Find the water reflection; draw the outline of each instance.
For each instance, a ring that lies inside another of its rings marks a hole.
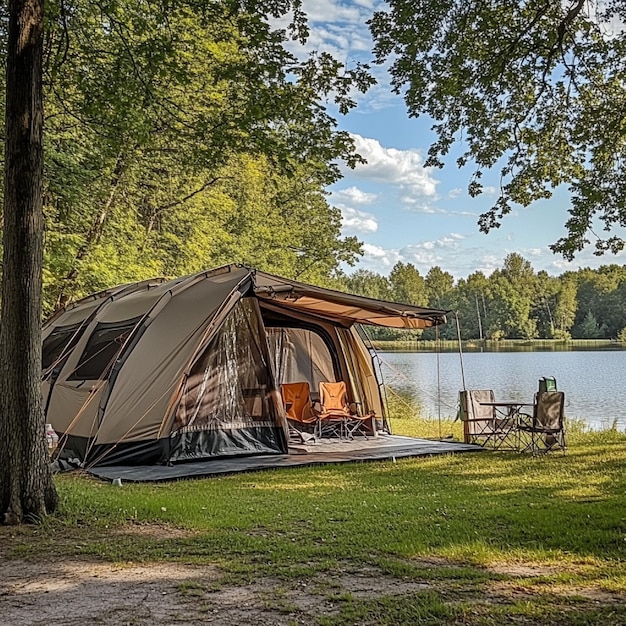
[[[462,356],[465,386],[461,369],[461,359],[458,352],[380,352],[384,382],[410,394],[418,400],[430,417],[455,417],[458,391],[464,387],[470,389],[494,389],[497,399],[531,402],[541,376],[556,377],[558,389],[566,393],[566,417],[583,419],[591,428],[609,428],[615,421],[620,430],[626,430],[626,351],[618,349],[597,350],[542,351],[517,349],[493,352],[465,351]]]

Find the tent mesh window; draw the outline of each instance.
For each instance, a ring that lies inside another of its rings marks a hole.
[[[233,430],[260,427],[275,426],[275,418],[272,414],[268,397],[270,385],[267,359],[262,345],[263,339],[258,312],[248,299],[243,299],[234,308],[200,359],[196,362],[186,382],[181,401],[176,412],[173,431],[181,433],[205,430]]]
[[[141,318],[132,319],[119,322],[98,324],[92,333],[73,373],[69,376],[67,380],[98,380],[105,377],[109,369],[117,357],[130,334]]]
[[[82,323],[78,323],[68,326],[60,326],[54,329],[43,342],[42,349],[42,367],[45,371],[56,362],[68,344],[75,344],[79,336],[78,330]]]

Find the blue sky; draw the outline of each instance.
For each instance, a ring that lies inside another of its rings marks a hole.
[[[485,194],[471,199],[466,191],[472,168],[459,170],[453,161],[443,169],[424,169],[423,162],[432,137],[429,119],[408,119],[402,98],[392,94],[385,68],[371,65],[379,84],[366,94],[358,97],[359,106],[346,116],[338,116],[339,128],[353,134],[358,151],[369,163],[352,170],[344,168],[344,178],[329,189],[331,203],[342,210],[344,235],[356,235],[364,244],[365,255],[354,269],[365,268],[386,275],[397,261],[412,263],[424,274],[435,264],[459,279],[479,269],[487,274],[501,266],[507,254],[515,251],[531,262],[535,271],[544,270],[553,275],[581,267],[595,267],[611,263],[626,263],[626,254],[594,256],[592,248],[582,251],[571,264],[551,252],[548,246],[565,234],[564,224],[568,216],[569,198],[566,190],[558,190],[551,199],[535,203],[527,208],[520,207],[504,219],[501,227],[486,234],[479,232],[477,221],[480,214],[491,207],[496,197],[499,171],[484,175]],[[302,0],[312,32],[305,49],[328,51],[351,66],[357,61],[370,62],[372,42],[365,22],[376,9],[385,6],[377,0],[354,0],[350,2],[335,0]]]

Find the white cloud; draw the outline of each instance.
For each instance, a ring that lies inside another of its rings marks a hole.
[[[528,256],[534,258],[540,258],[546,254],[548,253],[548,251],[544,249],[540,248],[529,248],[531,249],[526,249],[522,254],[522,256]]]
[[[455,279],[464,278],[477,271],[482,271],[487,277],[496,269],[502,267],[503,258],[495,255],[485,255],[483,250],[477,248],[463,249],[460,255],[461,247],[454,244],[445,237],[440,240],[424,242],[407,246],[401,249],[385,248],[370,244],[364,244],[364,255],[355,267],[346,269],[349,273],[359,269],[366,269],[387,276],[395,264],[399,261],[413,264],[424,277],[433,266],[438,266],[451,274]]]
[[[397,262],[411,263],[425,276],[432,266],[438,265],[445,271],[449,271],[455,278],[465,276],[477,269],[476,265],[464,254],[459,254],[461,247],[461,243],[466,237],[457,233],[451,233],[436,240],[424,241],[406,246],[401,249],[387,248],[369,243],[363,245],[364,255],[355,267],[348,270],[349,272],[359,269],[367,269],[387,276]],[[489,267],[488,274],[499,265],[500,260]],[[482,264],[488,266],[487,262]]]
[[[376,112],[385,110],[389,114],[391,119],[394,115],[406,115],[406,106],[403,99],[400,95],[394,93],[390,82],[390,78],[387,66],[370,66],[369,71],[376,81],[376,84],[369,88],[365,95],[354,91],[351,95],[358,104],[355,113],[365,115],[371,112]]]
[[[619,12],[609,5],[608,0],[588,0],[583,8],[583,13],[592,21],[596,23],[599,27],[603,37],[608,40],[612,39],[624,33],[626,25]],[[609,17],[606,12],[608,8],[613,9]]]
[[[383,147],[378,140],[352,134],[357,152],[368,162],[364,165],[359,165],[352,171],[350,175],[381,183],[394,185],[404,192],[404,201],[416,202],[418,198],[429,197],[435,197],[437,180],[432,177],[430,168],[424,168],[422,155],[417,150],[401,150]]]
[[[547,247],[539,248],[512,248],[501,242],[488,251],[482,245],[470,245],[475,238],[457,233],[450,233],[437,239],[420,241],[398,249],[369,244],[364,245],[365,255],[354,268],[347,268],[348,273],[358,269],[367,269],[387,276],[397,261],[413,264],[424,277],[433,266],[438,266],[451,274],[456,279],[465,278],[476,272],[481,272],[486,276],[490,276],[494,270],[503,268],[504,260],[509,253],[516,252],[530,260],[535,272],[543,270],[556,277],[566,271],[575,271],[583,267],[597,268],[611,263],[623,263],[626,259],[626,250],[616,255],[595,256],[591,246],[578,254],[575,260],[571,262],[565,261],[562,257],[553,255]]]
[[[406,262],[412,263],[424,276],[432,266],[441,265],[442,257],[435,252],[433,246],[432,249],[429,245],[417,246],[410,245],[402,250],[402,255]]]
[[[378,195],[374,193],[368,193],[352,185],[351,187],[337,191],[333,191],[331,195],[332,201],[336,202],[360,205],[365,205],[372,204],[377,199]]]
[[[351,232],[364,233],[372,233],[378,231],[378,223],[376,219],[373,215],[359,211],[350,207],[340,206],[340,208],[342,215],[342,224],[344,229]]]
[[[430,214],[434,214],[438,213],[441,214],[445,213],[445,210],[433,207],[430,202],[433,198],[426,198],[420,197],[420,198],[410,195],[402,195],[399,199],[404,206],[405,209],[413,213]]]
[[[303,0],[303,8],[308,17],[310,24],[321,23],[329,25],[346,23],[358,26],[362,24],[364,29],[367,29],[365,22],[372,9],[369,7],[360,7],[355,3],[348,4],[331,0]]]
[[[482,272],[485,276],[489,276],[497,269],[502,267],[504,257],[501,258],[495,255],[489,254],[484,254],[484,251],[477,249],[473,249],[473,251],[467,255],[469,260],[465,264],[465,268],[459,275],[466,277],[475,272]]]
[[[467,190],[462,188],[453,188],[448,192],[447,197],[451,199],[456,199],[463,196],[467,196]],[[499,189],[496,187],[491,185],[487,185],[482,187],[482,192],[480,197],[485,196],[495,196],[499,195]],[[469,200],[475,200],[468,197]]]
[[[291,52],[300,58],[315,50],[329,53],[344,63],[350,64],[355,58],[367,62],[371,60],[371,51],[373,47],[372,39],[366,22],[380,4],[361,0],[357,2],[348,3],[331,0],[304,0],[302,4],[308,19],[309,31],[309,37],[304,47],[297,42],[290,42],[288,46]],[[283,28],[287,26],[288,20],[282,19],[277,22]]]
[[[499,257],[493,254],[487,255],[483,253],[477,257],[470,269],[465,275],[479,270],[488,275],[495,270],[503,267],[504,260],[508,254],[514,252],[519,254],[524,258],[530,261],[534,271],[545,271],[550,275],[557,276],[567,271],[576,271],[584,267],[595,268],[612,263],[618,263],[626,261],[626,250],[614,255],[607,255],[600,257],[593,254],[593,248],[589,247],[578,253],[575,259],[570,262],[555,254],[547,247],[512,248],[508,247],[502,248]],[[472,251],[467,251],[470,257]],[[477,247],[476,252],[480,251]]]
[[[392,269],[396,262],[402,260],[398,251],[393,249],[385,249],[375,245],[365,243],[363,246],[364,255],[358,266],[354,269],[364,268],[385,275]]]
[[[449,272],[448,267],[457,255],[461,248],[460,242],[466,237],[457,233],[453,233],[436,240],[425,241],[409,245],[405,247],[400,251],[403,258],[409,262],[413,263],[421,271],[426,272],[434,265],[446,266],[442,268]]]
[[[457,233],[452,233],[436,240],[420,242],[421,243],[412,244],[406,248],[407,250],[420,249],[432,250],[435,249],[445,249],[449,248],[458,249],[461,241],[465,239],[465,236]]]
[[[354,0],[354,4],[363,7],[368,10],[370,14],[377,10],[381,8],[381,3],[371,0]]]
[[[626,250],[622,250],[616,254],[606,254],[602,256],[597,256],[593,254],[593,247],[589,246],[585,250],[579,252],[573,261],[567,261],[562,257],[547,251],[545,252],[546,260],[551,260],[543,268],[550,274],[554,274],[558,275],[566,271],[575,271],[584,267],[595,268],[614,263],[620,264],[626,262]]]
[[[351,69],[357,62],[368,64],[370,73],[376,80],[376,84],[369,89],[365,95],[355,90],[350,94],[358,104],[359,113],[390,108],[399,104],[402,98],[392,92],[387,64],[380,65],[374,64],[372,52],[374,44],[367,23],[375,11],[385,9],[387,4],[378,0],[358,0],[347,3],[337,0],[303,0],[303,9],[308,18],[309,36],[304,46],[296,41],[286,42],[286,48],[300,60],[315,51],[328,53]],[[289,22],[287,17],[276,21],[277,27],[286,28]]]
[[[456,211],[450,210],[445,212],[448,215],[450,215],[468,217],[477,218],[478,216],[479,215],[475,213],[470,211]]]

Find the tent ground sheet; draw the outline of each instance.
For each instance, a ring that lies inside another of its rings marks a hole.
[[[272,454],[223,458],[181,463],[169,466],[161,465],[139,466],[106,466],[89,468],[89,473],[104,480],[112,481],[116,479],[128,482],[156,482],[260,470],[334,463],[385,460],[407,457],[428,456],[432,455],[484,451],[480,446],[449,441],[430,440],[391,435],[381,435],[376,437],[356,437],[352,440],[326,439],[305,444],[292,444],[289,448],[289,454]]]

